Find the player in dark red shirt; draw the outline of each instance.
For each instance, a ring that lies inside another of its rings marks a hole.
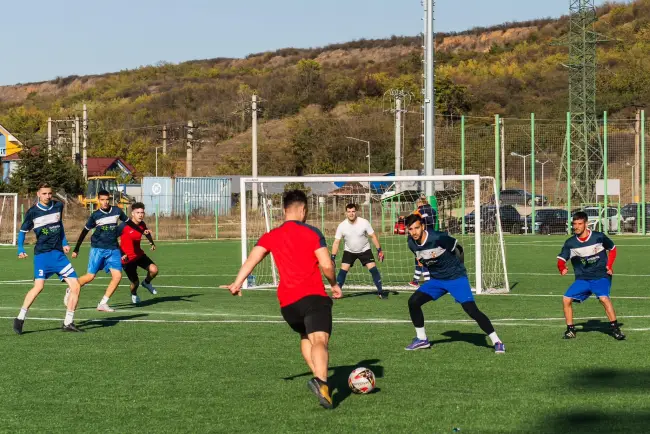
[[[302,355],[314,376],[308,383],[308,387],[319,399],[321,405],[325,408],[334,408],[327,381],[328,369],[328,344],[332,329],[332,300],[327,296],[321,276],[321,269],[330,284],[333,298],[339,298],[343,295],[335,279],[335,271],[324,237],[318,229],[304,223],[307,215],[307,198],[304,192],[296,189],[285,193],[283,197],[285,221],[283,225],[270,231],[262,236],[241,268],[234,283],[227,287],[233,295],[242,295],[241,286],[256,266],[267,254],[271,253],[280,275],[280,282],[277,293],[283,317],[292,329],[300,334]]]
[[[151,233],[144,222],[144,203],[137,202],[132,205],[131,218],[121,225],[118,230],[120,237],[120,247],[122,254],[122,262],[124,271],[130,282],[132,301],[135,305],[141,301],[137,294],[137,290],[139,286],[139,278],[137,272],[138,267],[145,269],[147,271],[147,275],[142,285],[153,295],[157,294],[157,290],[152,286],[151,281],[155,278],[158,273],[158,269],[156,265],[145,253],[140,246],[142,235],[145,235],[149,242],[152,250],[156,249]]]

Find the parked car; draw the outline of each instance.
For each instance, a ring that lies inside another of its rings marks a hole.
[[[547,235],[552,234],[567,234],[569,230],[568,219],[568,213],[566,209],[553,208],[536,210],[535,221],[535,228],[532,227],[532,214],[527,216],[526,217],[526,226],[530,232]]]
[[[640,203],[630,203],[621,208],[621,215],[622,221],[621,223],[623,231],[634,232],[638,232],[637,212],[640,218],[642,210]],[[650,224],[650,203],[645,203],[646,222]]]
[[[509,189],[505,190],[501,190],[499,198],[501,205],[511,205],[528,206],[532,205],[533,201],[533,197],[531,193],[525,191],[520,189]],[[535,201],[536,205],[544,205],[548,203],[547,197],[539,195],[535,195]],[[494,194],[491,198],[491,203],[494,203]]]
[[[521,234],[524,223],[522,217],[515,207],[511,205],[502,205],[499,209],[501,220],[501,227],[504,232],[510,232],[514,234]],[[481,206],[481,226],[484,233],[493,233],[496,229],[496,207],[492,205]],[[465,216],[465,232],[474,232],[475,224],[475,210]],[[457,218],[449,224],[451,232],[460,232],[462,227],[462,218]]]
[[[592,230],[600,230],[606,233],[613,232],[618,232],[619,228],[619,224],[622,220],[617,207],[609,207],[606,209],[603,207],[589,206],[583,208],[582,211],[586,213],[588,217],[588,228]]]

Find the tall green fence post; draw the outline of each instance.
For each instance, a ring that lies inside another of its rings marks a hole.
[[[499,200],[501,187],[500,182],[501,177],[500,172],[501,172],[500,163],[501,156],[500,145],[501,147],[500,138],[500,117],[497,113],[495,116],[495,173],[496,195],[497,202]]]
[[[641,233],[645,236],[645,110],[641,110]]]
[[[158,241],[159,239],[159,198],[156,204],[155,221],[155,232],[156,232],[155,236],[155,240]]]
[[[321,232],[324,233],[325,233],[324,221],[325,219],[324,200],[324,198],[323,197],[319,197],[319,203],[321,218]],[[323,201],[320,200],[322,199]]]
[[[530,159],[531,165],[531,194],[532,198],[531,219],[531,224],[530,233],[535,235],[536,213],[536,205],[535,184],[536,186],[535,177],[535,168],[536,164],[535,155],[535,114],[531,113],[530,123],[531,133],[531,155]],[[543,197],[541,203],[543,206]]]
[[[464,114],[461,118],[461,175],[465,175],[465,117]],[[464,179],[461,183],[461,231],[462,235],[465,235],[465,216],[466,212],[465,207],[466,200],[465,191],[465,182]]]
[[[189,240],[189,203],[186,203],[185,206],[185,217],[186,235],[186,240]]]
[[[21,222],[25,221],[24,220],[24,204],[21,203]]]
[[[218,233],[219,207],[219,203],[215,204],[215,239],[218,240]]]
[[[568,218],[567,222],[568,226],[568,233],[571,233],[571,224],[572,219],[571,212],[571,197],[572,193],[571,176],[571,112],[567,112],[566,123],[566,150],[567,148],[566,156],[567,178],[567,214]]]
[[[605,196],[604,202],[605,206],[605,221],[607,226],[603,232],[609,232],[609,208],[607,207],[607,203],[609,199],[607,195],[607,112],[603,112],[603,179],[603,185]],[[602,217],[600,220],[602,221]]]
[[[383,202],[381,202],[381,232],[384,233],[385,233],[386,230],[385,225],[385,214],[384,216],[385,210],[385,203]]]

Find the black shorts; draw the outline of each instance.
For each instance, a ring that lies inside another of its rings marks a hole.
[[[360,253],[353,253],[348,251],[344,251],[342,259],[342,263],[348,264],[352,267],[357,259],[360,261],[363,266],[365,266],[370,263],[374,263],[375,261],[371,248],[365,251]]]
[[[145,254],[139,258],[129,262],[123,265],[123,269],[128,278],[132,282],[138,282],[139,280],[137,272],[137,267],[141,268],[148,271],[150,265],[155,263]]]
[[[311,295],[303,298],[291,304],[281,308],[281,313],[284,319],[294,331],[302,335],[307,335],[316,332],[325,332],[331,335],[332,329],[332,301],[328,296]]]

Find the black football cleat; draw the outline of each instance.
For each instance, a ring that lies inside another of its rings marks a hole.
[[[320,381],[316,378],[312,378],[307,384],[309,389],[319,398],[319,402],[322,407],[326,409],[332,409],[333,407],[332,399],[329,392],[329,388],[327,384]]]
[[[613,328],[612,329],[612,336],[617,340],[625,340],[626,338],[626,337],[622,332],[619,327],[615,327]]]
[[[563,338],[566,339],[574,339],[576,338],[576,334],[575,329],[567,329],[564,334]]]
[[[16,334],[20,335],[24,332],[23,331],[24,320],[21,320],[17,318],[15,318],[13,322],[13,329]]]
[[[390,292],[384,291],[380,291],[382,292],[378,292],[378,298],[381,299],[388,299],[389,293]]]
[[[75,324],[73,323],[71,323],[67,325],[63,324],[61,330],[65,332],[84,332],[84,330],[77,328]]]

